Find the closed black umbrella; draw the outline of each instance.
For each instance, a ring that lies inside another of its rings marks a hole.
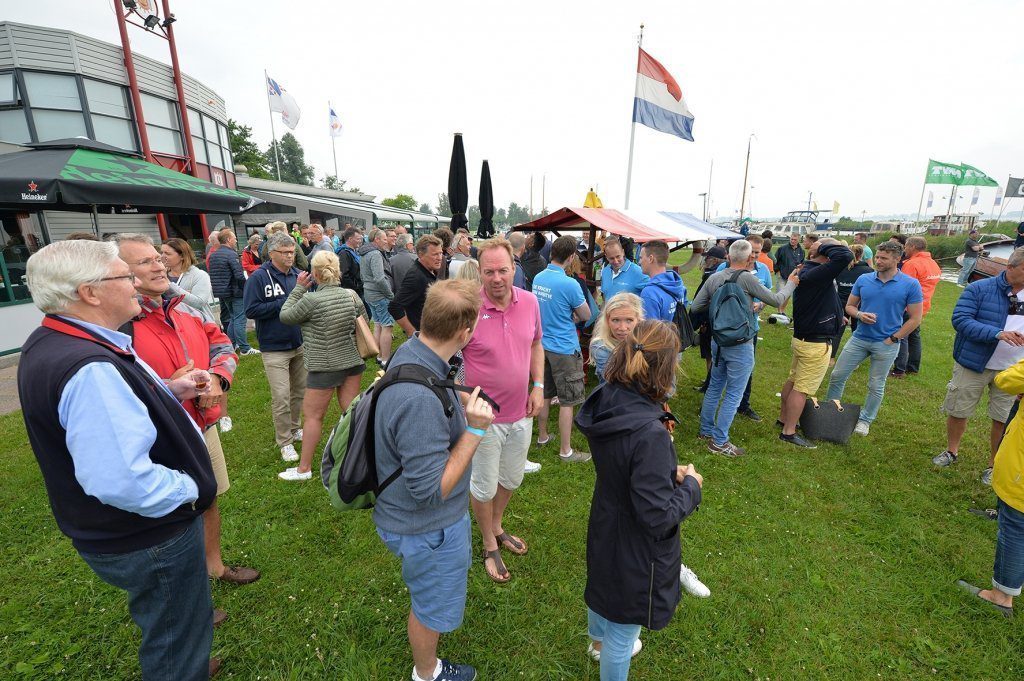
[[[452,155],[450,165],[448,183],[448,193],[449,203],[452,214],[451,228],[453,232],[468,225],[467,211],[468,205],[468,186],[466,164],[462,133],[455,133]]]
[[[495,231],[493,225],[494,205],[491,179],[488,161],[484,159],[482,166],[479,196],[479,207],[481,215],[477,233],[478,238],[487,239],[494,235]]]
[[[29,145],[32,149],[0,155],[0,208],[20,210],[53,210],[57,211],[197,214],[202,213],[241,213],[263,202],[242,192],[205,181],[143,160],[135,153],[83,138],[73,138]]]

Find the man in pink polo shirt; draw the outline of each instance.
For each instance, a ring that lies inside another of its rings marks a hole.
[[[526,554],[528,547],[522,539],[506,532],[502,524],[502,517],[513,493],[521,484],[532,438],[533,416],[538,413],[543,403],[544,350],[541,344],[542,330],[538,301],[532,293],[513,287],[515,269],[513,251],[509,241],[497,237],[478,246],[478,258],[482,283],[481,296],[482,303],[473,337],[463,351],[467,385],[479,386],[497,402],[500,410],[478,446],[472,465],[470,485],[472,509],[482,535],[485,568],[492,581],[507,582],[511,577],[500,556],[503,548],[517,555]]]

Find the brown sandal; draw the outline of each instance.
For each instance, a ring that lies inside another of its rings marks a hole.
[[[482,556],[486,574],[493,582],[504,584],[510,580],[510,575],[502,560],[500,548],[492,551],[488,551],[484,549]],[[486,562],[489,558],[494,561],[494,565],[499,576],[495,577],[486,567]],[[504,578],[500,577],[504,574]]]
[[[516,555],[522,556],[528,552],[528,547],[523,540],[506,532],[503,532],[495,537],[501,545],[508,550]]]

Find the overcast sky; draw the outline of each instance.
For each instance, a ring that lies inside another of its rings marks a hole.
[[[739,208],[748,135],[753,132],[750,206],[755,217],[775,216],[807,205],[809,190],[822,210],[839,200],[842,215],[915,213],[928,158],[973,164],[1004,184],[1008,174],[1024,175],[1024,3],[1015,0],[811,2],[643,2],[522,1],[514,3],[388,1],[375,3],[172,0],[181,68],[225,97],[229,116],[251,127],[261,147],[271,140],[263,69],[296,97],[303,114],[295,133],[320,177],[333,172],[326,103],[331,99],[345,127],[336,144],[340,176],[381,199],[402,192],[436,206],[438,192],[445,191],[453,131],[464,132],[472,203],[476,203],[481,159],[490,159],[496,204],[528,203],[534,177],[533,206],[540,211],[542,177],[546,175],[546,206],[581,205],[588,187],[597,187],[606,207],[623,207],[639,25],[645,23],[643,47],[675,76],[695,117],[693,143],[637,126],[631,207],[701,213],[700,192],[708,191],[709,167],[715,161],[711,187],[714,215],[733,216]],[[119,43],[110,0],[38,0],[6,5],[2,19],[58,27]],[[168,62],[166,43],[132,30],[134,50]],[[983,188],[979,209],[990,211],[995,190]],[[931,186],[938,205],[949,187]],[[967,210],[971,189],[964,188],[959,207]]]

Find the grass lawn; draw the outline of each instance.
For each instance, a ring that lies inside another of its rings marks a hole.
[[[805,452],[777,440],[777,398],[790,361],[789,330],[764,323],[757,355],[752,403],[763,423],[738,418],[731,435],[749,456],[732,460],[709,452],[695,440],[701,396],[690,388],[705,375],[697,350],[686,352],[673,409],[681,421],[675,436],[680,462],[693,462],[705,477],[704,504],[683,526],[683,558],[713,591],[706,601],[686,596],[668,629],[643,633],[644,649],[632,664],[635,679],[947,678],[1004,679],[1024,677],[1024,628],[970,601],[953,583],[959,576],[985,586],[991,577],[996,524],[967,513],[968,506],[994,507],[992,490],[977,481],[988,455],[984,404],[970,424],[960,462],[949,470],[935,470],[929,459],[944,448],[944,417],[938,412],[952,364],[950,313],[960,289],[942,282],[924,326],[923,375],[892,382],[870,437]],[[411,661],[404,628],[409,605],[397,563],[375,535],[369,512],[336,514],[319,483],[284,483],[275,476],[284,467],[274,446],[267,387],[259,358],[242,358],[229,405],[236,428],[222,436],[233,486],[221,500],[225,560],[261,568],[264,578],[249,587],[213,586],[213,601],[230,615],[214,636],[214,653],[226,659],[222,677],[244,679],[409,679]],[[515,496],[505,526],[531,544],[528,556],[507,558],[513,582],[498,586],[487,579],[475,547],[463,628],[442,638],[440,654],[477,665],[482,679],[598,679],[598,667],[586,657],[585,530],[594,478],[592,465],[561,465],[554,445],[530,454],[544,465]],[[0,642],[0,678],[136,679],[138,636],[120,592],[98,581],[56,528],[19,415],[0,417],[0,455],[4,473],[0,487]],[[847,399],[864,401],[866,365],[848,382]],[[692,293],[699,274],[692,271],[686,278]]]

